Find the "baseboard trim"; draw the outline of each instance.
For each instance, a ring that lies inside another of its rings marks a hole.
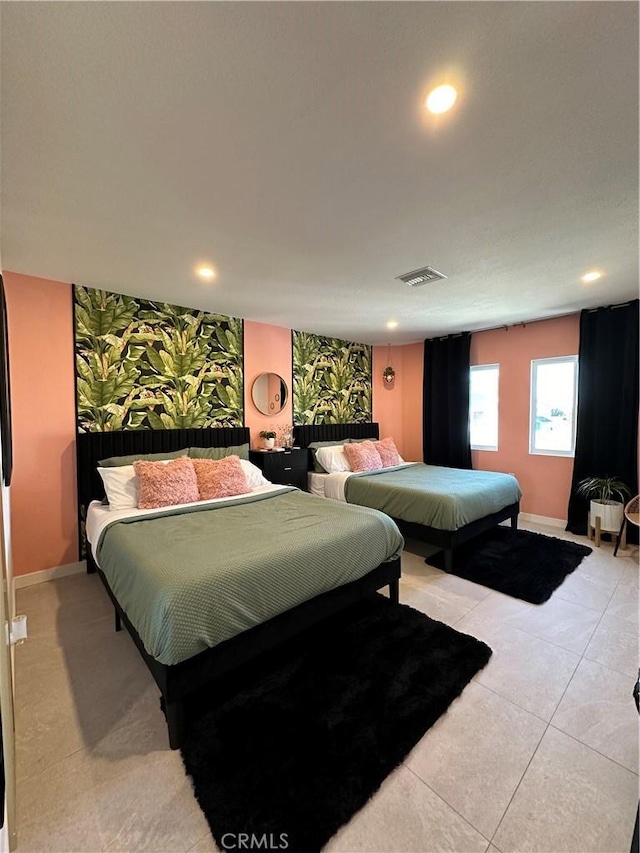
[[[522,512],[518,515],[521,520],[536,523],[547,526],[564,529],[567,523],[566,520]]]
[[[68,564],[13,577],[15,589],[19,589],[47,582],[67,576],[86,572],[86,562],[85,560]]]

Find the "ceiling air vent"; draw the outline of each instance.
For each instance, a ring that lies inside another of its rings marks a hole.
[[[402,281],[411,287],[420,287],[426,284],[439,280],[443,280],[448,277],[429,266],[398,276],[397,279]]]

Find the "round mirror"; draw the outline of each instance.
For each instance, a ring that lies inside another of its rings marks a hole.
[[[259,411],[266,415],[272,415],[279,414],[283,409],[286,404],[288,393],[286,383],[278,374],[272,373],[261,373],[254,381],[252,387],[252,399],[254,404]]]

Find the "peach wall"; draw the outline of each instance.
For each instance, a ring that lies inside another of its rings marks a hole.
[[[402,363],[404,387],[403,402],[404,437],[403,441],[404,451],[403,456],[409,461],[423,461],[423,437],[422,433],[423,415],[423,375],[424,345],[423,342],[402,346]]]
[[[278,426],[291,425],[293,420],[291,391],[292,387],[292,364],[291,329],[246,320],[244,324],[244,377],[245,423],[251,430],[251,438],[253,447],[260,444],[259,434],[260,430],[273,429],[277,430]],[[251,387],[256,377],[263,372],[271,372],[279,374],[284,380],[289,392],[286,405],[283,411],[273,416],[264,415],[252,404]]]
[[[14,573],[19,575],[70,563],[78,560],[76,509],[75,406],[72,305],[71,285],[8,272],[4,274],[8,319],[14,463],[11,491],[11,508]]]
[[[393,436],[400,453],[404,457],[404,419],[403,415],[404,383],[402,364],[402,347],[392,347],[390,357],[388,359],[388,346],[374,346],[373,351],[372,366],[373,420],[380,424],[380,437]],[[389,362],[396,372],[396,377],[392,386],[387,385],[382,378],[382,373]]]
[[[579,344],[579,314],[537,323],[472,334],[471,365],[499,363],[500,367],[499,382],[499,451],[472,451],[474,468],[510,472],[517,476],[523,492],[521,507],[523,512],[565,520],[570,489],[573,465],[573,457],[530,455],[529,448],[530,372],[532,359],[578,354]]]
[[[381,437],[393,436],[403,458],[413,461],[422,461],[423,456],[422,443],[422,392],[423,342],[415,344],[391,347],[390,361],[396,372],[396,379],[391,389],[382,379],[382,373],[388,362],[388,349],[385,345],[373,347],[373,420],[379,422]]]

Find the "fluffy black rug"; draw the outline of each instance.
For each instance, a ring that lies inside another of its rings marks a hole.
[[[246,680],[245,686],[225,698],[208,697],[192,712],[188,734],[182,749],[184,765],[193,782],[195,794],[221,849],[238,843],[238,834],[244,833],[263,849],[283,849],[283,835],[290,853],[319,851],[334,833],[360,809],[429,728],[491,657],[490,647],[404,605],[394,605],[380,595],[374,595],[269,655]]]
[[[458,576],[520,599],[536,604],[541,604],[547,601],[564,580],[593,550],[589,547],[536,533],[498,526],[454,550],[452,573]],[[424,560],[431,565],[444,570],[444,552],[438,552]]]

